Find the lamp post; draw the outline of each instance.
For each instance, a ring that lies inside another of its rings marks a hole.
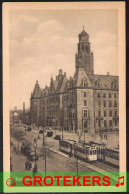
[[[60,113],[60,119],[62,131],[62,140],[63,138],[63,133],[64,121],[64,110],[65,109],[61,108]]]
[[[37,140],[35,139],[34,138],[33,145],[35,149],[35,165],[36,163],[36,152],[37,144]]]
[[[18,154],[19,152],[19,120],[18,122]]]
[[[18,113],[16,112],[14,112],[14,116],[13,114],[16,126],[16,128],[18,136],[17,139],[18,137],[18,154],[19,152],[19,126]]]
[[[45,178],[46,176],[46,147],[44,145],[44,147],[45,151],[44,149],[45,153]]]
[[[77,169],[77,179],[78,177],[78,158],[76,159]]]
[[[43,147],[45,144],[44,133],[44,128],[43,131]]]

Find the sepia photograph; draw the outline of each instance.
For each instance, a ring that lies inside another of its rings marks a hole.
[[[4,94],[4,170],[8,172],[78,172],[109,172],[114,173],[126,171],[126,154],[125,91],[125,23],[124,19],[125,10],[124,3],[120,2],[108,3],[86,3],[82,2],[80,3],[21,3],[20,7],[16,3],[4,4],[3,9],[3,26],[5,31],[4,38],[4,58],[3,62]]]

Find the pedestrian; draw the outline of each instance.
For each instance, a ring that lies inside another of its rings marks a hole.
[[[25,168],[27,171],[29,166],[28,165],[28,159],[25,163]]]
[[[32,164],[29,160],[29,166],[28,164],[29,168],[29,172],[32,167]]]
[[[37,164],[35,164],[33,170],[33,172],[37,172],[38,169]]]
[[[10,170],[12,173],[13,166],[11,161],[10,166]]]
[[[33,171],[33,178],[36,174],[38,169],[37,164],[34,164],[34,167],[32,173]]]

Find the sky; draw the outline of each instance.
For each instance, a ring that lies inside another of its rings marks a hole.
[[[112,75],[119,75],[118,68],[118,19],[117,10],[54,10],[14,10],[16,9],[10,11],[9,16],[9,56],[10,96],[10,109],[13,109],[15,105],[18,108],[22,108],[24,101],[28,109],[30,105],[30,97],[37,79],[41,88],[45,88],[45,85],[50,85],[50,81],[51,75],[54,79],[58,72],[61,68],[66,74],[68,78],[74,75],[75,69],[75,54],[77,51],[78,35],[82,30],[85,25],[85,30],[89,35],[92,50],[94,54],[94,74],[107,74],[108,71]]]

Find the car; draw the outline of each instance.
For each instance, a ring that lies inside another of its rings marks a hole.
[[[44,130],[39,130],[39,133],[42,134],[43,134]]]
[[[61,138],[61,136],[59,135],[55,135],[54,139],[56,140],[60,140]]]
[[[32,129],[33,128],[29,127],[28,126],[27,131],[31,131]]]
[[[32,151],[30,151],[29,153],[28,151],[27,158],[32,161],[38,160],[38,156],[37,153],[35,157],[35,153]]]
[[[48,131],[50,132],[47,132],[46,136],[48,137],[52,137],[53,135],[53,131]]]

